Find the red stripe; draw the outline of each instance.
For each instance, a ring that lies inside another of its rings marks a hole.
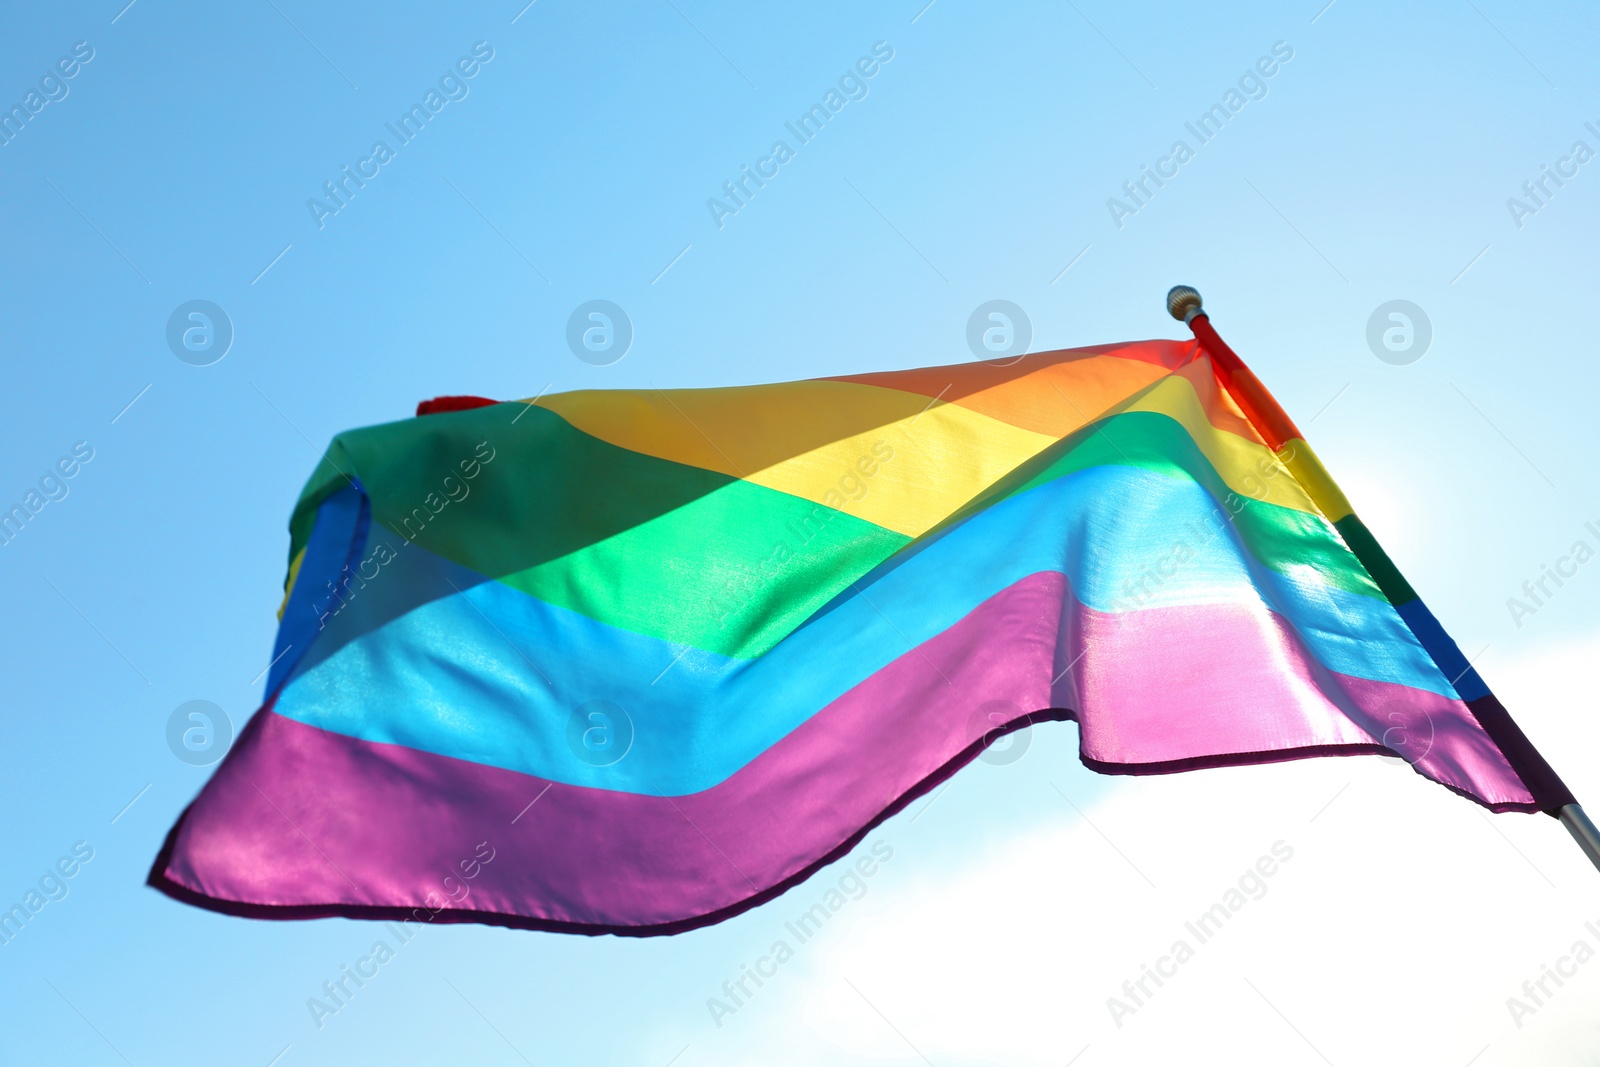
[[[1287,441],[1303,437],[1299,430],[1263,385],[1229,346],[1221,339],[1204,313],[1191,319],[1190,325],[1202,347],[1211,357],[1217,377],[1247,417],[1262,435],[1268,447],[1276,451]]]
[[[500,401],[469,395],[443,396],[419,402],[415,414],[419,416],[474,409],[496,404]]]

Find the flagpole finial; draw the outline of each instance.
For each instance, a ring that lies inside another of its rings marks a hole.
[[[1191,286],[1178,285],[1170,289],[1167,295],[1167,308],[1172,317],[1188,324],[1194,316],[1203,313],[1201,294]]]

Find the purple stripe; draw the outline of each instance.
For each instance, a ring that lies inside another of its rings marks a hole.
[[[1335,675],[1316,665],[1284,621],[1250,605],[1189,606],[1109,615],[1078,605],[1058,573],[1029,576],[987,601],[956,626],[900,658],[840,698],[724,782],[692,796],[660,797],[556,784],[514,772],[331,733],[265,711],[258,714],[168,841],[150,881],[180,899],[230,912],[268,917],[429,915],[436,921],[475,921],[592,933],[668,933],[719,920],[776,895],[843,853],[877,823],[971,759],[1009,723],[1078,717],[1083,760],[1097,770],[1132,773],[1388,749],[1412,761],[1418,771],[1496,810],[1532,810],[1528,792],[1461,702],[1410,688]],[[494,858],[467,881],[458,866],[490,851]]]

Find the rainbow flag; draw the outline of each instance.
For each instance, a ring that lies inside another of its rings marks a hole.
[[[718,921],[773,897],[849,851],[871,828],[966,764],[1003,733],[1048,720],[1076,720],[1084,764],[1103,773],[1141,774],[1339,754],[1386,753],[1493,811],[1556,811],[1573,800],[1387,558],[1288,418],[1201,316],[1194,341],[1161,340],[1034,354],[1019,359],[736,388],[582,391],[501,404],[458,397],[424,404],[418,417],[337,435],[293,510],[287,594],[264,704],[169,836],[150,882],[178,899],[234,914],[273,918],[332,916],[470,921],[583,933],[662,934]]]

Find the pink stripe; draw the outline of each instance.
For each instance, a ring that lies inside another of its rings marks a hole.
[[[1495,808],[1532,808],[1532,798],[1461,702],[1408,688],[1332,674],[1314,664],[1285,622],[1256,605],[1204,605],[1109,615],[1078,605],[1058,573],[1032,575],[987,601],[959,624],[867,679],[723,783],[697,794],[672,799],[553,784],[513,772],[335,734],[265,711],[257,715],[177,829],[151,877],[155,885],[200,904],[251,914],[382,914],[382,909],[451,907],[438,917],[597,930],[693,925],[740,910],[814,870],[880,819],[976,753],[986,731],[1033,708],[1076,708],[1084,759],[1097,769],[1137,773],[1232,762],[1264,762],[1324,751],[1369,751],[1384,742],[1430,777]],[[494,850],[474,880],[462,880],[458,866]],[[1014,714],[986,719],[998,700],[1014,705]]]

